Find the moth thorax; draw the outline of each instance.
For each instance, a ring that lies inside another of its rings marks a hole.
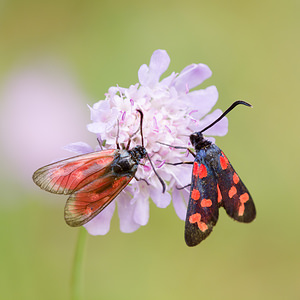
[[[116,173],[129,173],[134,170],[132,169],[136,169],[137,164],[135,160],[133,159],[132,159],[131,155],[123,155],[125,156],[121,156],[114,164],[113,167],[113,171]]]
[[[196,132],[190,135],[190,140],[192,144],[196,151],[205,148],[210,145],[211,145],[211,142],[205,139],[202,133],[200,132]]]

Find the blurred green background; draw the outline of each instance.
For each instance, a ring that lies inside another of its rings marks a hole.
[[[212,70],[214,75],[201,86],[216,85],[220,94],[217,107],[225,110],[235,99],[245,99],[254,105],[252,110],[240,107],[229,115],[229,135],[217,139],[217,143],[227,155],[251,192],[257,208],[257,219],[249,225],[234,223],[222,209],[217,227],[207,240],[195,248],[188,248],[183,241],[184,223],[178,219],[172,205],[165,209],[159,209],[152,203],[149,224],[132,234],[120,233],[117,215],[113,217],[111,231],[106,236],[88,237],[84,269],[84,299],[300,299],[300,238],[299,227],[300,199],[296,190],[299,179],[299,127],[297,120],[300,106],[298,97],[299,75],[299,14],[300,2],[295,0],[279,1],[122,1],[1,1],[0,8],[1,151],[0,266],[0,299],[68,299],[72,263],[78,230],[67,226],[63,219],[63,208],[66,197],[50,195],[39,190],[31,181],[31,172],[62,154],[54,151],[71,142],[80,141],[90,142],[94,138],[84,127],[89,121],[89,112],[86,105],[102,99],[110,86],[118,84],[125,87],[138,82],[137,72],[141,64],[148,63],[154,50],[166,49],[172,60],[167,75],[172,71],[178,72],[190,63],[206,63]],[[68,90],[56,97],[53,91],[60,84],[59,91],[68,85]]]

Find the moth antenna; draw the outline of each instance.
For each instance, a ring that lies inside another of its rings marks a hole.
[[[252,105],[244,101],[240,100],[236,101],[230,106],[230,107],[225,110],[223,114],[219,117],[212,123],[200,131],[201,134],[203,132],[210,128],[218,122],[232,110],[236,107],[236,106],[241,104],[249,107],[253,107]]]
[[[140,132],[140,128],[138,128],[134,133],[130,135],[126,149],[127,150],[129,150],[130,142],[131,144],[131,139],[132,139],[134,135],[136,135],[139,130]]]
[[[143,126],[143,116],[144,118],[143,112],[139,109],[136,110],[140,113],[141,116],[140,121],[140,130],[142,142],[142,147],[144,147],[144,141],[142,128]]]
[[[146,152],[147,157],[155,174],[159,180],[162,185],[163,190],[163,194],[165,192],[166,188],[165,182],[163,180],[159,175],[155,169],[153,164],[150,158],[148,153]],[[140,123],[140,130],[142,142],[142,147],[144,147],[144,141],[142,127],[143,129],[143,116],[144,118],[143,112],[139,109],[136,110],[141,114]]]
[[[152,162],[150,158],[148,153],[146,152],[147,157],[155,174],[159,180],[162,185],[163,189],[163,194],[166,190],[166,186],[164,181],[163,180],[156,171]]]
[[[117,132],[116,143],[117,149],[120,149],[119,142],[118,144],[119,132],[119,120],[117,120]]]

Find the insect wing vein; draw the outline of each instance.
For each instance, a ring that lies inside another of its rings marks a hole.
[[[77,156],[54,163],[50,164],[39,169],[33,174],[33,181],[41,188],[49,192],[60,194],[70,194],[88,184],[97,178],[103,176],[109,169],[109,167],[119,150],[111,149]]]
[[[66,203],[65,210],[65,219],[68,225],[74,227],[83,225],[92,219],[104,209],[108,205],[112,202],[115,198],[127,185],[133,177],[128,175],[126,176],[116,176],[111,173],[105,176],[101,177],[86,185],[79,190],[73,193],[68,199]]]

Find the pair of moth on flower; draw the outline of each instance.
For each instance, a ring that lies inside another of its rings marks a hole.
[[[143,127],[143,113],[139,108],[136,113],[140,115],[140,132],[142,144],[129,149],[132,136],[131,136],[125,149],[120,148],[117,134],[116,148],[80,155],[56,162],[38,169],[33,175],[33,181],[42,189],[52,193],[70,195],[66,203],[64,213],[66,223],[73,227],[82,226],[94,218],[114,200],[130,182],[133,178],[145,181],[148,185],[147,178],[137,178],[135,175],[139,166],[143,159],[148,159],[155,174],[161,183],[163,194],[167,188],[164,181],[157,172],[144,146]],[[190,135],[190,140],[196,153],[190,148],[160,143],[164,146],[176,149],[187,149],[194,157],[194,161],[174,162],[165,163],[176,166],[183,164],[194,164],[191,176],[191,185],[176,188],[181,189],[190,187],[190,193],[185,224],[185,241],[188,246],[196,246],[209,235],[217,222],[219,213],[219,207],[223,206],[228,215],[237,221],[247,223],[255,220],[256,212],[253,200],[249,192],[222,151],[215,144],[204,138],[202,133],[217,123],[230,111],[239,104],[250,106],[246,101],[236,101],[216,120],[200,131]]]

